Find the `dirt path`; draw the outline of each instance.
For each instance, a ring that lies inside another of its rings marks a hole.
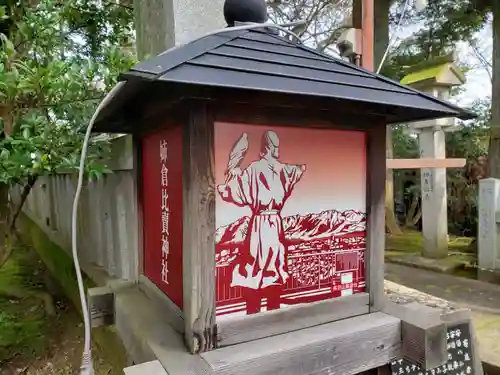
[[[385,263],[385,275],[388,280],[429,294],[446,300],[451,301],[472,309],[495,313],[500,313],[500,286],[466,278],[438,273],[389,263]]]
[[[79,316],[71,306],[60,304],[58,308],[58,316],[53,320],[48,329],[49,337],[48,346],[42,355],[29,358],[25,355],[19,356],[0,369],[0,374],[5,375],[68,375],[79,374],[79,370],[83,345],[83,327]],[[113,368],[114,365],[101,356],[99,350],[94,350],[94,367],[96,375],[121,375],[123,367]]]

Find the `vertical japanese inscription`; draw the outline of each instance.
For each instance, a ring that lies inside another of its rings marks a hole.
[[[447,332],[447,341],[448,361],[445,365],[426,371],[422,370],[417,366],[403,359],[396,360],[391,363],[392,375],[445,375],[474,375],[474,371],[475,365],[474,361],[471,334],[469,323],[463,323],[448,327]]]
[[[160,140],[160,153],[161,175],[161,223],[162,221],[161,229],[161,278],[162,282],[168,284],[168,259],[170,251],[169,244],[169,217],[170,211],[168,201],[168,169],[167,165],[168,157],[168,144],[166,140]]]
[[[183,308],[183,275],[182,270],[183,254],[182,199],[183,194],[182,173],[182,126],[170,126],[155,132],[143,135],[141,139],[141,174],[142,180],[140,181],[142,204],[143,253],[144,275],[151,281],[179,308]]]

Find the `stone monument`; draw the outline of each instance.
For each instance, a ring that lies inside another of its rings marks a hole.
[[[499,231],[498,224],[500,220],[499,210],[500,200],[500,179],[488,178],[479,181],[479,187],[478,229],[477,239],[478,245],[478,259],[479,271],[478,275],[481,280],[487,281],[493,279],[499,280],[498,272],[500,272],[500,252]]]

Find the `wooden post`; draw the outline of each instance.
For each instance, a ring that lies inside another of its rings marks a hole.
[[[362,7],[362,32],[363,38],[362,53],[361,64],[362,62],[362,67],[370,71],[374,71],[374,0],[363,0]]]
[[[204,352],[215,347],[216,338],[215,325],[215,210],[214,153],[213,123],[207,115],[206,105],[192,106],[190,113],[189,125],[184,126],[183,143],[183,287],[183,303],[185,326],[185,335],[187,346],[192,353]]]
[[[421,159],[387,159],[387,168],[392,169],[410,169],[433,168],[457,168],[464,167],[466,163],[466,159],[461,158],[445,159],[419,158]]]
[[[417,365],[423,370],[428,370],[442,365],[446,363],[448,359],[446,345],[446,325],[442,321],[438,310],[434,310],[422,305],[403,305],[387,302],[384,308],[384,312],[401,320],[402,346],[402,357],[412,363]]]
[[[366,258],[369,260],[367,264],[368,287],[370,302],[370,312],[380,311],[385,303],[384,288],[384,259],[385,237],[385,173],[386,169],[385,156],[386,141],[385,132],[385,124],[382,123],[377,126],[372,128],[368,135],[367,156],[368,162],[367,175],[367,244],[366,248],[367,253]]]
[[[201,108],[193,112],[189,125],[183,124],[184,167],[183,218],[183,268],[184,278],[183,304],[186,342],[191,352],[203,351],[213,346],[215,315],[215,285],[214,281],[215,253],[213,236],[215,232],[214,211],[215,204],[213,186],[213,129],[205,121],[205,108]],[[211,31],[225,27],[225,23],[222,12],[224,0],[134,0],[134,8],[136,24],[138,58],[141,60],[165,51],[177,44],[185,43]]]

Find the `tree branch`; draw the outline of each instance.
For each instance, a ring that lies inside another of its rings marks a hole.
[[[481,64],[486,71],[488,75],[491,82],[493,81],[493,77],[492,73],[490,69],[492,69],[492,63],[489,62],[484,56],[472,40],[469,44]]]
[[[38,178],[38,175],[32,175],[28,177],[28,182],[24,186],[19,202],[13,213],[12,218],[9,225],[9,231],[13,234],[15,230],[15,224],[29,195]],[[0,267],[1,269],[1,264]]]
[[[58,106],[63,105],[67,105],[80,103],[84,103],[90,101],[97,100],[101,100],[105,97],[103,96],[98,96],[100,97],[85,98],[74,100],[66,101],[62,101],[54,103],[50,103],[38,104],[34,105],[30,103],[20,103],[18,104],[18,108],[26,110],[33,109],[38,109],[49,108]]]

